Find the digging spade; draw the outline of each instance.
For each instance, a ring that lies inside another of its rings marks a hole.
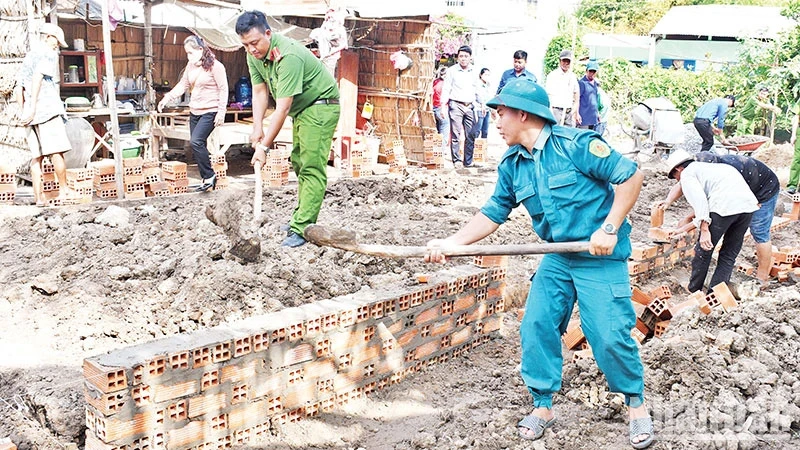
[[[319,246],[325,246],[373,256],[392,258],[425,257],[428,252],[427,246],[406,246],[371,244],[363,244],[358,242],[353,231],[337,228],[330,228],[319,225],[310,225],[305,229],[304,234],[305,239]],[[573,253],[589,251],[589,242],[567,242],[532,244],[494,245],[463,245],[443,247],[441,252],[446,256],[479,256],[502,255],[522,255],[556,253]]]

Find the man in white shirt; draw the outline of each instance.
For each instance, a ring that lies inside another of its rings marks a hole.
[[[679,149],[672,153],[667,161],[668,177],[679,181],[684,195],[695,212],[677,231],[681,232],[699,228],[700,234],[695,250],[688,290],[694,292],[702,289],[709,267],[713,250],[719,241],[723,239],[717,262],[717,266],[709,284],[709,289],[723,282],[729,282],[745,233],[749,227],[753,212],[759,209],[758,201],[739,171],[730,165],[698,162],[688,152]]]
[[[545,89],[548,93],[551,105],[551,109],[559,125],[574,127],[580,122],[578,115],[580,91],[577,79],[571,70],[571,63],[573,59],[573,53],[569,50],[563,50],[559,56],[559,67],[550,72],[547,76]]]
[[[478,100],[477,95],[478,91],[477,87],[478,79],[477,73],[471,65],[472,49],[468,46],[461,46],[457,54],[457,64],[448,68],[441,94],[441,106],[449,112],[451,131],[451,149],[452,161],[454,165],[462,161],[460,153],[460,141],[464,141],[463,167],[473,167],[474,134],[469,133],[475,122],[475,108]]]

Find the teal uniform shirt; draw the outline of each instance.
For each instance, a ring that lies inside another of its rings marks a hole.
[[[314,102],[319,99],[339,99],[339,92],[336,81],[319,60],[305,47],[301,43],[277,34],[273,33],[271,37],[270,48],[266,57],[262,60],[257,59],[248,53],[247,59],[252,85],[266,83],[272,98],[282,98],[293,97],[293,102],[288,115],[294,118]]]
[[[643,400],[643,370],[637,347],[630,334],[636,318],[630,299],[631,291],[626,260],[631,252],[629,223],[625,220],[618,231],[618,242],[610,256],[593,256],[588,253],[566,254],[548,254],[543,257],[533,278],[520,331],[522,351],[521,375],[533,398],[534,407],[552,408],[552,395],[561,388],[563,362],[561,336],[566,330],[576,301],[580,309],[581,327],[593,351],[598,365],[605,375],[611,391],[624,393],[626,404],[639,407]],[[533,228],[540,237],[548,242],[588,241],[605,221],[614,200],[613,184],[624,183],[636,173],[636,164],[612,149],[593,131],[557,126],[545,125],[531,152],[519,145],[508,148],[498,167],[498,181],[494,193],[480,211],[497,225],[505,222],[513,208],[523,204],[531,217]]]
[[[498,167],[498,180],[494,194],[480,210],[486,217],[498,224],[505,223],[512,209],[522,204],[531,216],[534,229],[539,237],[549,242],[588,241],[593,233],[601,227],[610,210],[614,197],[612,184],[620,184],[629,179],[637,170],[636,164],[612,149],[594,132],[558,126],[545,125],[534,147],[532,154],[520,145],[511,146],[503,156]],[[618,231],[618,243],[612,255],[602,257],[626,261],[631,253],[629,238],[631,227],[625,220]]]

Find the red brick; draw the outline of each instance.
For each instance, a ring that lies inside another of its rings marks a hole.
[[[487,313],[487,305],[484,303],[480,303],[475,309],[468,314],[467,319],[467,323],[472,323],[485,317]]]
[[[426,358],[434,353],[439,350],[440,344],[440,339],[433,339],[431,341],[421,345],[416,348],[416,355],[418,359],[422,360]]]
[[[397,339],[397,344],[401,347],[406,347],[419,335],[420,331],[418,328],[413,328],[399,336]]]
[[[658,227],[651,227],[648,232],[648,237],[652,240],[656,242],[669,242],[672,238],[676,230],[672,228]]]
[[[668,299],[672,297],[672,293],[668,285],[662,285],[650,291],[648,295],[652,298],[657,299]]]
[[[127,402],[131,400],[127,390],[124,390],[111,393],[101,393],[92,388],[85,386],[84,389],[84,396],[87,403],[104,415],[110,415],[119,412]],[[1,445],[0,450],[2,450]]]
[[[652,330],[639,318],[637,318],[636,321],[635,329],[639,330],[645,337],[650,334]]]
[[[303,406],[307,403],[315,400],[316,390],[316,383],[301,383],[297,385],[292,389],[287,390],[282,393],[282,404],[284,408],[290,409]]]
[[[647,294],[646,294],[637,287],[633,287],[632,290],[631,300],[642,305],[647,306],[653,299]]]
[[[227,404],[227,397],[225,393],[220,393],[216,394],[209,394],[188,398],[189,403],[188,414],[191,419],[200,416],[208,414],[218,414],[226,408]]]
[[[232,364],[224,366],[220,369],[220,380],[222,383],[231,382],[238,382],[245,381],[255,376],[256,372],[256,361],[250,361],[252,362],[241,364],[243,365]]]
[[[253,395],[255,398],[266,397],[280,392],[286,385],[284,373],[278,373],[271,375],[263,375],[255,379],[251,382]]]
[[[483,324],[481,334],[486,334],[500,330],[502,326],[502,317],[495,315],[483,320],[482,323]]]
[[[472,327],[466,327],[462,329],[454,332],[451,335],[450,343],[451,347],[457,347],[467,342],[471,339],[473,334],[471,328]]]
[[[323,360],[319,360],[310,362],[304,366],[306,378],[310,380],[314,380],[333,376],[336,372],[336,368],[334,362],[330,359]]]
[[[437,336],[449,333],[453,330],[454,326],[455,319],[451,316],[446,320],[433,324],[431,330],[431,336]]]
[[[712,290],[716,297],[719,301],[725,311],[729,311],[737,307],[738,305],[737,301],[728,287],[726,283],[723,282],[713,287]]]
[[[207,438],[205,434],[205,423],[202,421],[193,421],[181,428],[168,431],[167,449],[172,450],[183,448],[204,442]]]
[[[467,309],[472,308],[476,304],[476,300],[475,295],[468,295],[462,296],[456,299],[453,308],[454,313]]]
[[[418,325],[424,324],[431,321],[441,317],[441,305],[437,305],[433,307],[422,312],[416,316],[415,320],[415,324]]]
[[[104,443],[91,432],[88,429],[85,434],[85,445],[84,450],[124,450],[125,447],[121,445],[119,446]],[[15,447],[12,443],[11,447],[7,447],[2,443],[0,441],[0,450],[16,450],[16,445]]]
[[[289,366],[309,361],[313,359],[315,354],[314,346],[308,343],[304,343],[294,347],[285,352],[282,366]]]
[[[104,442],[109,443],[114,443],[119,440],[129,440],[136,436],[142,435],[148,433],[152,428],[153,411],[144,411],[134,416],[130,421],[123,421],[113,417],[97,417],[95,423],[95,430],[96,436]]]
[[[568,349],[572,350],[573,349],[580,347],[581,343],[585,340],[585,337],[580,326],[581,325],[577,322],[570,323],[566,332],[562,337],[563,340]]]
[[[196,394],[200,392],[198,380],[188,380],[171,385],[164,385],[154,384],[153,387],[155,402],[159,403],[165,401]]]
[[[660,322],[656,322],[654,333],[655,337],[660,337],[664,335],[669,325],[670,321],[658,321]]]
[[[96,387],[103,393],[116,392],[127,387],[127,378],[124,368],[118,367],[107,367],[89,359],[85,359],[83,365],[83,371],[85,380]]]
[[[380,355],[381,350],[381,346],[375,345],[371,345],[363,347],[351,349],[353,364],[359,364],[363,362],[378,358]]]
[[[651,207],[651,212],[650,217],[651,227],[662,227],[664,220],[664,210],[658,207],[658,203],[654,203]]]

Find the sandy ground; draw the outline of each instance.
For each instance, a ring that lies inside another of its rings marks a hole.
[[[385,260],[307,245],[290,251],[280,248],[280,225],[287,222],[295,201],[295,186],[265,191],[263,220],[255,230],[248,226],[253,188],[246,176],[224,191],[141,201],[105,202],[53,209],[18,206],[0,208],[0,317],[5,318],[0,333],[0,436],[9,437],[22,449],[58,449],[67,443],[83,444],[84,424],[81,361],[88,356],[173,334],[192,331],[321,299],[386,285],[410,283],[416,273],[440,270],[419,260]],[[608,393],[604,378],[592,360],[572,362],[572,352],[565,350],[563,388],[554,405],[560,422],[535,444],[519,439],[514,424],[531,410],[530,398],[518,375],[519,352],[518,319],[512,307],[500,337],[466,355],[429,369],[336,412],[274,430],[274,436],[252,447],[270,449],[627,449],[627,420],[620,396]],[[740,309],[729,314],[688,312],[674,319],[665,337],[647,340],[640,351],[646,370],[646,395],[655,419],[658,438],[654,449],[800,449],[800,294],[794,280],[758,292],[750,280],[736,276],[743,295]],[[406,174],[330,182],[319,223],[350,228],[365,242],[418,245],[458,230],[477,210],[491,192],[495,173],[491,165],[479,170],[432,172],[411,168]],[[656,158],[641,158],[647,181],[630,217],[636,239],[645,241],[651,203],[664,197],[670,187]],[[205,216],[224,209],[242,216],[242,231],[262,240],[261,259],[246,265],[229,254],[231,239]],[[540,257],[513,257],[506,294],[513,307],[521,307]],[[526,212],[516,210],[508,222],[486,240],[490,243],[520,243],[537,241]],[[666,283],[680,299],[688,274],[686,265],[643,284],[644,290]],[[775,245],[798,247],[800,224],[796,222],[773,235]],[[786,145],[762,153],[780,174],[786,168],[791,149]],[[755,263],[752,240],[747,242],[739,260]],[[667,215],[667,224],[686,212],[686,205],[679,202]],[[246,158],[231,161],[232,173],[247,173]],[[494,157],[503,150],[495,135],[491,144]],[[630,143],[617,136],[617,146],[622,150]],[[463,257],[447,264],[468,263]]]

